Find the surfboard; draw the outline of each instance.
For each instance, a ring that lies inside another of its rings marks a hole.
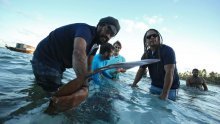
[[[129,62],[125,62],[113,64],[105,66],[96,70],[87,76],[88,77],[89,77],[97,73],[99,73],[106,70],[116,68],[122,68],[127,70],[134,67],[139,66],[146,65],[158,62],[161,60],[159,59],[144,59],[144,60]]]
[[[96,70],[90,74],[86,76],[85,80],[93,75],[109,69],[118,68],[123,68],[127,70],[128,69],[132,68],[136,66],[139,66],[149,64],[155,63],[161,61],[158,59],[145,59],[140,61],[126,62],[120,63],[108,65],[103,67]],[[76,91],[77,90],[81,87],[82,87],[82,83],[80,82],[83,82],[77,79],[79,78],[75,78],[75,79],[66,84],[59,88],[59,89],[55,94],[55,96],[62,96],[69,95]]]

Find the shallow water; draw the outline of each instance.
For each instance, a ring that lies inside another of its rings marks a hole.
[[[181,85],[179,91],[179,98],[174,102],[169,100],[165,101],[160,100],[157,96],[150,94],[148,89],[150,85],[150,80],[147,78],[143,78],[139,83],[139,88],[132,89],[128,84],[132,83],[135,73],[129,71],[122,75],[120,81],[112,82],[108,80],[104,80],[101,86],[94,85],[91,81],[89,96],[85,102],[75,109],[55,116],[50,116],[43,113],[48,104],[50,94],[43,91],[40,87],[35,84],[30,62],[29,62],[33,55],[10,51],[4,48],[0,48],[0,119],[0,123],[13,124],[58,124],[63,123],[67,124],[84,123],[89,123],[99,124],[108,123],[131,124],[139,124],[150,123],[154,124],[169,123],[191,123],[203,123],[214,124],[220,123],[220,90],[219,86],[213,85],[208,85],[209,91],[205,92],[194,89],[187,89],[185,86],[185,81],[181,81]],[[70,69],[65,72],[63,82],[67,82],[72,79],[73,71]]]

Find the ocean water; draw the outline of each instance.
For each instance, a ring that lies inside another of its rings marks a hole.
[[[148,89],[150,85],[150,78],[143,78],[139,83],[139,88],[131,88],[128,84],[132,83],[135,76],[135,72],[129,71],[122,75],[120,81],[115,81],[103,80],[102,85],[98,86],[90,82],[89,97],[78,107],[70,111],[53,116],[48,115],[43,113],[49,102],[48,102],[51,94],[44,91],[39,86],[35,84],[35,80],[32,71],[30,61],[33,55],[16,52],[14,52],[4,48],[0,48],[0,123],[11,124],[75,124],[79,123],[92,124],[138,124],[178,124],[182,123],[197,124],[220,124],[220,87],[215,85],[208,84],[209,91],[205,92],[194,89],[187,89],[185,86],[185,81],[181,80],[181,85],[179,91],[179,97],[175,102],[170,100],[164,101],[158,99],[158,96],[150,94]],[[74,73],[72,69],[68,69],[64,74],[63,82],[67,82],[73,78]]]

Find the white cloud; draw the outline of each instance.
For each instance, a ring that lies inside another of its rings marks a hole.
[[[177,15],[173,17],[175,18],[173,19],[178,19],[180,17]]]
[[[134,21],[134,20],[123,19],[119,22],[121,22],[121,26],[124,27],[121,29],[123,29],[127,32],[131,32],[135,30],[146,30],[148,28],[147,24],[146,24],[143,22]]]
[[[144,23],[142,22],[138,22],[137,24],[136,22],[136,27],[135,25],[136,29],[145,30],[149,27]]]
[[[148,21],[146,22],[150,25],[161,24],[164,20],[165,19],[159,16],[155,16],[149,17],[150,16],[145,16],[143,17],[145,21]]]
[[[170,29],[166,27],[162,27],[161,30],[161,32],[168,33],[172,33],[171,29]]]

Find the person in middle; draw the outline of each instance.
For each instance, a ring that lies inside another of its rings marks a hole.
[[[100,49],[99,54],[96,54],[92,62],[92,71],[94,71],[99,68],[103,67],[107,65],[107,59],[108,61],[113,54],[114,46],[113,48],[112,44],[108,43],[105,43],[101,45]],[[113,79],[113,76],[108,73],[107,70],[105,71],[103,71],[92,76],[92,80],[93,80],[95,84],[100,84],[101,82],[102,77],[104,76],[110,79]]]
[[[109,59],[111,60],[106,61],[109,63],[107,63],[108,65],[113,64],[124,62],[126,61],[124,57],[119,54],[120,50],[121,50],[122,46],[120,42],[121,41],[116,41],[113,45],[115,49],[114,48],[113,56]],[[107,71],[112,75],[113,79],[119,79],[119,74],[122,73],[126,72],[126,70],[122,68],[117,68],[119,69],[111,69]]]

